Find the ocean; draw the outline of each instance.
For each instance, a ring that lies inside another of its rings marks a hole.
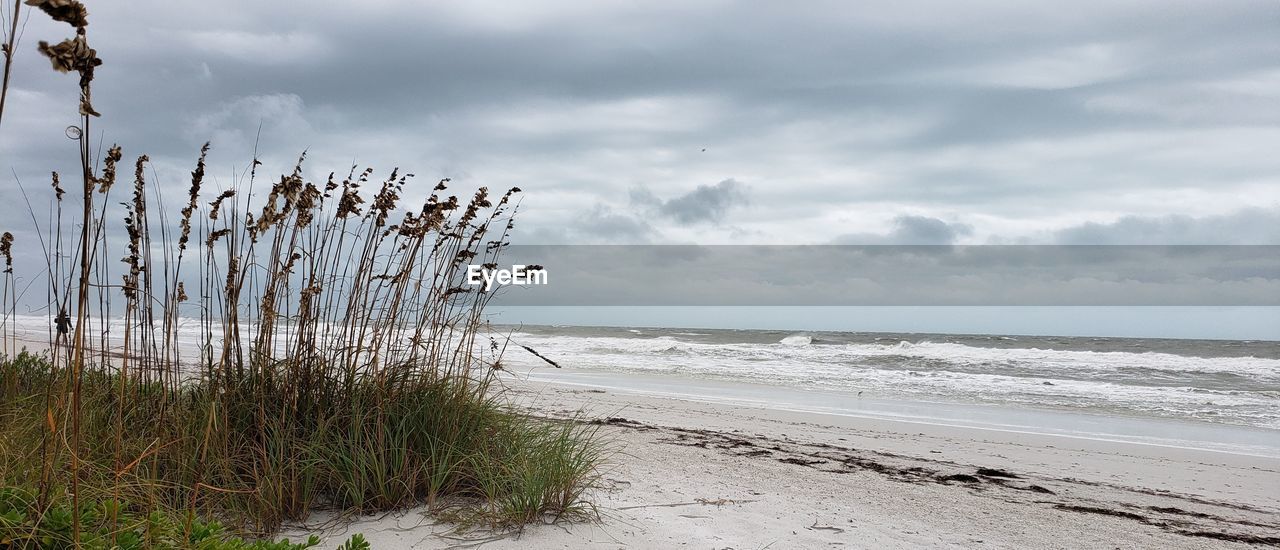
[[[1280,342],[998,335],[968,335],[550,326],[504,327],[514,343],[528,346],[570,370],[591,373],[611,373],[614,386],[629,376],[660,394],[665,383],[670,393],[688,394],[710,382],[726,382],[820,394],[848,405],[853,398],[963,406],[975,405],[1176,421],[1280,430]],[[550,366],[518,347],[509,347],[503,362],[551,377]]]
[[[494,338],[511,338],[501,359],[507,371],[532,380],[790,410],[1221,450],[1280,457],[1280,342],[1266,341],[945,334],[556,326],[494,326]],[[46,317],[21,315],[14,319],[20,341],[45,342],[50,325]],[[178,330],[179,345],[192,354],[202,339],[199,322],[183,319]],[[554,368],[519,346],[528,346],[565,368]],[[124,326],[112,321],[113,338],[118,339]],[[487,350],[488,340],[477,343]]]

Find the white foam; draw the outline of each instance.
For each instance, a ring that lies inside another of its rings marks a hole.
[[[812,344],[812,337],[805,335],[791,335],[793,336],[788,336],[780,340],[778,343],[789,346],[806,346]]]
[[[784,386],[962,400],[1118,412],[1147,416],[1176,417],[1280,428],[1280,360],[1249,357],[1203,358],[1156,352],[1072,351],[1031,348],[992,348],[933,342],[858,343],[813,345],[810,335],[790,335],[773,344],[711,343],[664,338],[565,337],[524,333],[515,336],[566,366],[624,372],[674,373],[687,376],[744,381]]]

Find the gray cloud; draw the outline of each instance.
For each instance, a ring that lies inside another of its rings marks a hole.
[[[653,231],[652,227],[645,222],[629,215],[615,212],[604,206],[598,205],[575,224],[575,229],[585,235],[589,235],[606,242],[631,241],[646,241]]]
[[[1271,245],[1280,244],[1280,207],[1268,209],[1260,208],[1248,208],[1229,214],[1197,218],[1184,215],[1172,215],[1160,217],[1126,216],[1112,223],[1087,223],[1057,231],[1052,239],[1059,244],[1240,244]]]
[[[893,227],[889,232],[881,234],[875,233],[845,234],[834,239],[832,244],[893,245],[942,245],[955,244],[961,237],[970,236],[974,232],[971,226],[961,223],[950,223],[937,218],[914,215],[901,215],[893,219]]]
[[[519,243],[540,244],[592,244],[615,243],[642,244],[652,241],[655,235],[655,229],[644,220],[624,212],[618,212],[604,204],[597,203],[581,214],[570,218],[560,225],[539,227],[530,232],[516,232],[514,241]]]
[[[661,200],[645,188],[635,188],[630,191],[632,204],[651,209],[681,225],[689,225],[701,223],[716,223],[722,221],[732,207],[747,203],[747,187],[731,178],[712,185],[699,185],[692,191],[668,200]]]

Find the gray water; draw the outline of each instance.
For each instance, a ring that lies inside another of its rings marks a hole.
[[[795,390],[815,390],[830,394],[957,404],[1003,405],[1026,409],[1060,410],[1124,417],[1167,419],[1280,430],[1280,342],[1248,341],[985,335],[967,335],[600,327],[507,326],[514,341],[531,347],[567,367],[594,371],[656,376],[678,390],[683,381],[703,379],[750,383]],[[529,367],[546,365],[517,347],[506,355],[507,364]]]

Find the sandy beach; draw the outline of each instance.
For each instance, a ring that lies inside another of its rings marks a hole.
[[[517,533],[453,532],[453,526],[437,523],[419,509],[325,526],[326,545],[352,532],[363,532],[376,548],[689,548],[750,549],[773,548],[1252,548],[1280,544],[1280,460],[1275,457],[1002,430],[782,410],[738,404],[716,403],[524,379],[509,382],[510,396],[534,414],[596,422],[614,450],[594,495],[600,521],[531,526]]]
[[[581,369],[521,368],[502,377],[506,397],[531,415],[595,425],[610,451],[591,499],[599,509],[597,521],[538,524],[507,532],[460,529],[420,508],[355,518],[316,514],[307,523],[288,526],[280,535],[298,540],[314,533],[322,537],[321,547],[337,546],[353,533],[362,533],[374,548],[636,548],[779,549],[800,548],[1255,548],[1280,546],[1280,434],[1267,430],[1178,422],[1167,423],[1013,408],[953,409],[945,403],[875,401],[859,410],[838,394],[663,376],[646,377]],[[1078,435],[1083,424],[1112,434],[1098,437]],[[1125,431],[1161,432],[1162,437],[1132,438]],[[896,420],[882,411],[909,411]],[[33,350],[42,347],[34,337],[24,342]],[[832,408],[833,398],[846,403],[846,408]]]

